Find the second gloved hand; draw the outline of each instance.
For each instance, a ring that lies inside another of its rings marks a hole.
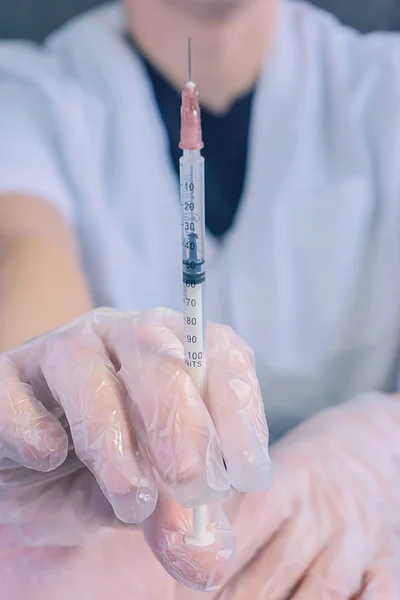
[[[242,491],[266,488],[269,479],[268,432],[251,354],[246,346],[228,328],[210,325],[208,332],[208,383],[207,404],[200,398],[190,378],[184,371],[181,316],[165,309],[139,313],[120,313],[106,309],[95,311],[59,330],[32,341],[18,349],[0,356],[0,523],[15,527],[30,545],[75,545],[101,527],[138,524],[147,519],[148,540],[155,554],[175,578],[196,589],[205,590],[222,585],[232,561],[234,540],[230,527],[221,511],[212,509],[209,525],[215,532],[215,544],[211,548],[193,551],[184,544],[184,534],[191,530],[190,511],[179,507],[216,502],[228,494],[231,485]],[[158,501],[162,513],[163,495],[178,502],[166,528],[158,527],[159,519],[154,511]],[[229,466],[225,470],[223,456]]]
[[[222,600],[339,600],[398,600],[400,596],[400,538],[398,532],[400,517],[400,397],[374,393],[316,415],[293,431],[271,448],[275,479],[272,489],[267,493],[244,495],[236,494],[226,502],[227,511],[235,525],[238,548],[238,561],[242,567],[218,598]]]

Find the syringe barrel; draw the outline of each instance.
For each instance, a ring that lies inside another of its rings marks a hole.
[[[204,393],[205,364],[205,332],[204,309],[205,271],[205,250],[204,159],[199,151],[184,151],[184,155],[180,160],[181,204],[182,212],[182,269],[184,313],[184,350],[186,367],[200,395]]]
[[[184,281],[199,283],[204,282],[205,278],[205,221],[204,206],[205,202],[204,193],[205,182],[204,171],[204,159],[199,151],[185,151],[180,161],[180,174],[182,221],[182,269]]]

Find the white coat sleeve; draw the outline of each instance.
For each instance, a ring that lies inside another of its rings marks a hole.
[[[0,195],[11,193],[33,195],[49,202],[56,206],[67,221],[73,224],[76,218],[74,202],[74,186],[70,176],[71,160],[79,163],[79,154],[72,152],[68,146],[71,132],[79,129],[82,109],[79,86],[64,74],[56,59],[32,44],[19,42],[1,42],[0,47]]]

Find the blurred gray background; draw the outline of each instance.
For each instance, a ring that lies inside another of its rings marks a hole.
[[[0,0],[0,37],[27,38],[40,41],[49,33],[72,17],[90,8],[105,3],[100,0]],[[313,3],[334,13],[346,24],[350,25],[364,32],[377,30],[400,31],[400,0],[313,0]]]

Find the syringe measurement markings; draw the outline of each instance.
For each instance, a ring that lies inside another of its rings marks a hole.
[[[196,310],[197,306],[196,293],[202,294],[202,284],[198,282],[194,279],[190,280],[190,271],[195,272],[198,266],[197,262],[187,258],[190,254],[196,250],[196,244],[191,239],[191,235],[196,235],[197,229],[196,224],[200,222],[200,216],[195,213],[196,203],[196,187],[194,181],[193,169],[191,173],[187,175],[181,185],[181,192],[183,215],[183,245],[186,250],[183,262],[185,277],[184,312],[185,326],[185,362],[187,366],[201,369],[203,366],[203,334],[198,332],[199,323],[197,321]]]
[[[197,284],[193,281],[186,281],[185,287],[184,304],[185,334],[185,362],[187,366],[195,368],[202,368],[203,364],[202,331],[199,338],[197,329],[199,325],[196,314],[197,302],[196,298],[191,295],[197,292],[203,293],[199,287],[203,284]]]

